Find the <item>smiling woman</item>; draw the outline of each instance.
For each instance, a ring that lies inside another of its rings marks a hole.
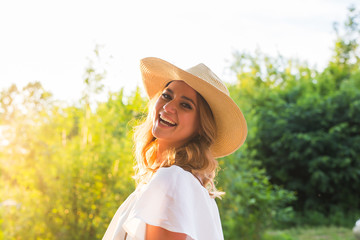
[[[112,220],[105,234],[103,239],[153,240],[168,239],[216,240],[223,239],[223,235],[218,208],[214,199],[222,195],[216,188],[214,183],[215,173],[218,164],[216,158],[228,155],[238,149],[244,143],[247,133],[247,129],[244,117],[240,110],[230,97],[227,88],[215,74],[202,63],[185,71],[163,60],[156,58],[146,58],[141,61],[141,68],[144,85],[150,99],[148,115],[144,122],[135,129],[135,151],[137,163],[137,172],[135,177],[138,183],[138,187],[119,208]]]
[[[197,94],[195,90],[182,81],[172,81],[169,85],[163,92],[155,104],[155,115],[153,125],[152,134],[158,140],[158,144],[164,149],[174,148],[182,146],[196,135],[198,134],[199,124],[197,101]]]

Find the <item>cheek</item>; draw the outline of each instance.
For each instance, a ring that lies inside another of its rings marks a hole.
[[[195,120],[194,127],[196,132],[199,132],[200,126],[200,121],[198,116]]]
[[[193,132],[197,132],[199,128],[200,124],[199,123],[199,119],[198,114],[194,114],[196,115],[189,116],[188,121],[188,125],[191,129]]]
[[[160,108],[160,104],[161,100],[159,99],[155,102],[154,106],[153,110],[154,108],[154,112],[158,110]]]
[[[158,99],[155,103],[152,111],[153,113],[152,112],[153,117],[157,117],[155,116],[160,112],[158,111],[162,108],[163,104],[161,100],[162,99]]]

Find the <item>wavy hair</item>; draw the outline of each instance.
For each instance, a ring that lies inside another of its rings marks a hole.
[[[135,173],[134,177],[137,183],[144,183],[148,182],[153,174],[161,167],[168,167],[176,165],[193,174],[208,191],[210,196],[214,198],[221,197],[224,193],[217,190],[214,181],[218,167],[218,162],[212,155],[210,149],[216,137],[216,123],[209,105],[201,95],[197,93],[199,112],[200,129],[198,135],[194,137],[185,144],[177,148],[168,149],[165,153],[163,162],[157,162],[157,153],[158,145],[157,140],[152,133],[153,122],[155,117],[154,105],[163,91],[159,91],[149,102],[148,109],[148,114],[142,123],[135,128],[134,135],[135,147],[134,151],[136,160]]]

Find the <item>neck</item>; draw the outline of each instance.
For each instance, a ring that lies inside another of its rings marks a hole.
[[[161,163],[165,160],[164,159],[163,155],[166,150],[167,149],[161,146],[163,145],[158,144],[157,151],[157,159],[156,161],[160,163]]]
[[[166,151],[171,148],[172,148],[176,147],[172,145],[158,140],[157,153],[157,162],[161,163],[165,160],[166,156]]]

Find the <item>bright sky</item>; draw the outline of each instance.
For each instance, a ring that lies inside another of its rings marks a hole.
[[[88,63],[87,57],[91,57],[96,44],[102,45],[102,54],[108,63],[106,67],[108,74],[104,82],[107,90],[117,91],[123,86],[128,93],[141,83],[139,68],[139,60],[144,57],[152,56],[162,58],[184,69],[191,67],[202,62],[212,69],[219,77],[226,81],[234,80],[227,70],[230,64],[232,54],[235,50],[253,52],[258,48],[266,53],[275,56],[278,52],[285,56],[298,58],[322,69],[330,57],[335,35],[332,26],[335,21],[342,23],[346,17],[348,7],[352,4],[359,8],[360,0],[216,0],[152,0],[64,0],[60,1],[44,0],[6,0],[0,2],[0,90],[14,83],[21,87],[29,82],[40,81],[45,89],[53,93],[56,99],[75,101],[80,98],[83,87],[84,71]]]

